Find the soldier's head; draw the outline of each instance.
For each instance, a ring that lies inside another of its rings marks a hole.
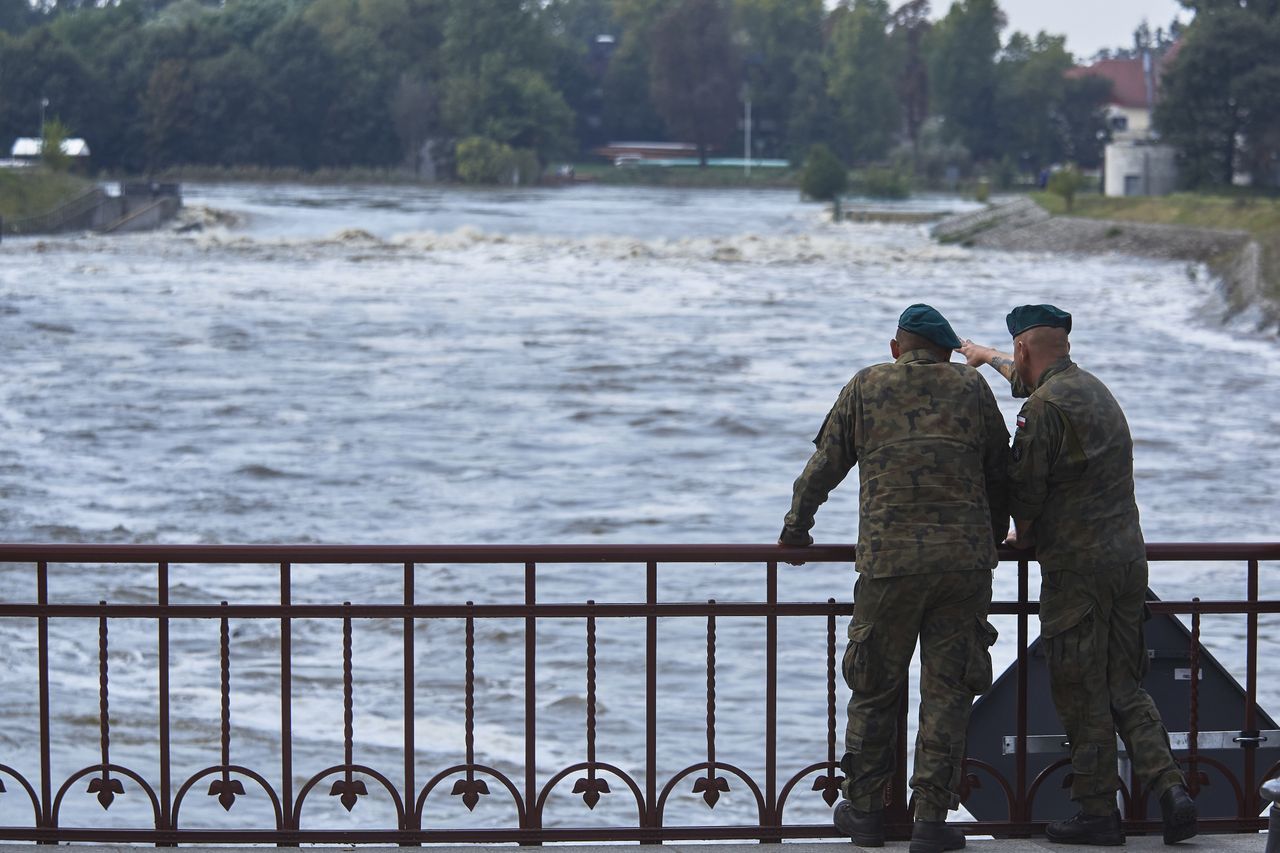
[[[900,316],[896,336],[890,342],[890,350],[895,361],[902,353],[917,350],[924,350],[943,362],[949,361],[952,351],[960,347],[961,342],[944,316],[933,307],[919,303],[908,307]]]
[[[1006,318],[1008,329],[1013,338],[1013,355],[1014,367],[1022,381],[1029,386],[1034,386],[1044,371],[1056,361],[1068,355],[1070,350],[1069,334],[1071,327],[1071,315],[1051,305],[1025,305],[1013,309]]]

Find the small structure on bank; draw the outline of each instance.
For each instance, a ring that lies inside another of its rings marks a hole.
[[[1073,68],[1067,72],[1067,77],[1078,78],[1094,76],[1109,80],[1113,86],[1106,112],[1113,140],[1105,148],[1104,191],[1107,196],[1167,195],[1176,189],[1177,175],[1175,152],[1171,146],[1161,144],[1152,124],[1152,114],[1159,95],[1159,79],[1164,70],[1178,53],[1177,43],[1157,59],[1145,49],[1139,57],[1101,60],[1089,66]]]
[[[11,149],[10,165],[30,165],[40,161],[43,151],[43,139],[32,137],[20,137],[15,140]],[[74,170],[83,171],[88,164],[91,152],[86,140],[82,138],[69,138],[61,140],[60,149],[62,154],[70,158]]]

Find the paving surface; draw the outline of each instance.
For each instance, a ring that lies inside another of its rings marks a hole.
[[[1164,846],[1159,836],[1129,837],[1123,851],[1166,851],[1173,853],[1206,853],[1212,851],[1265,853],[1267,833],[1240,835],[1203,835],[1171,847]],[[969,838],[966,849],[975,853],[1029,853],[1114,850],[1117,848],[1054,845],[1042,839],[994,840]],[[768,847],[758,844],[719,844],[672,843],[661,845],[663,853],[767,853]],[[785,842],[786,853],[853,853],[867,849],[836,841],[826,842]],[[265,847],[204,846],[181,847],[183,853],[260,853]],[[77,853],[137,853],[147,845],[78,845]],[[582,844],[562,845],[548,844],[546,848],[558,848],[566,853],[584,853],[595,849],[617,851],[618,844]],[[422,853],[477,853],[483,846],[439,846],[423,845]],[[344,845],[324,848],[335,853],[346,851],[399,850],[403,848],[380,848],[372,845],[356,847]],[[0,853],[30,853],[34,848],[29,845],[0,845]],[[908,850],[908,842],[889,842],[882,848],[872,848],[886,853]],[[493,845],[503,850],[521,849],[511,845]]]

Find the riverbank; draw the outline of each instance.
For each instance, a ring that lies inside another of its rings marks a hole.
[[[1246,200],[1234,210],[1234,200],[1173,197],[1165,199],[1107,199],[1099,197],[1080,198],[1069,216],[1061,207],[1061,199],[1039,196],[1006,199],[980,211],[947,218],[931,231],[941,242],[1015,251],[1047,251],[1080,254],[1113,254],[1204,263],[1220,281],[1229,316],[1256,309],[1261,328],[1280,329],[1280,229],[1271,230],[1272,212],[1280,222],[1280,206],[1266,199]]]
[[[47,171],[40,168],[0,169],[0,218],[10,221],[42,215],[58,207],[92,188],[92,183],[75,175]]]

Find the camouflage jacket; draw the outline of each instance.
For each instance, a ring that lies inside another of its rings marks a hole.
[[[860,515],[856,557],[858,571],[872,577],[989,569],[997,564],[995,544],[1004,537],[1008,526],[1006,471],[1009,435],[991,389],[977,371],[961,363],[940,363],[925,351],[909,351],[892,363],[875,365],[859,372],[843,389],[814,441],[817,449],[794,486],[792,509],[786,516],[782,542],[807,543],[815,512],[856,463],[860,471]]]
[[[1014,518],[1033,521],[1037,559],[1046,570],[1094,571],[1145,557],[1145,550],[1134,494],[1131,433],[1120,406],[1103,383],[1065,357],[1046,369],[1018,416],[1009,470],[1011,494],[1010,509]],[[1022,382],[1014,382],[1015,395],[1027,388]]]

